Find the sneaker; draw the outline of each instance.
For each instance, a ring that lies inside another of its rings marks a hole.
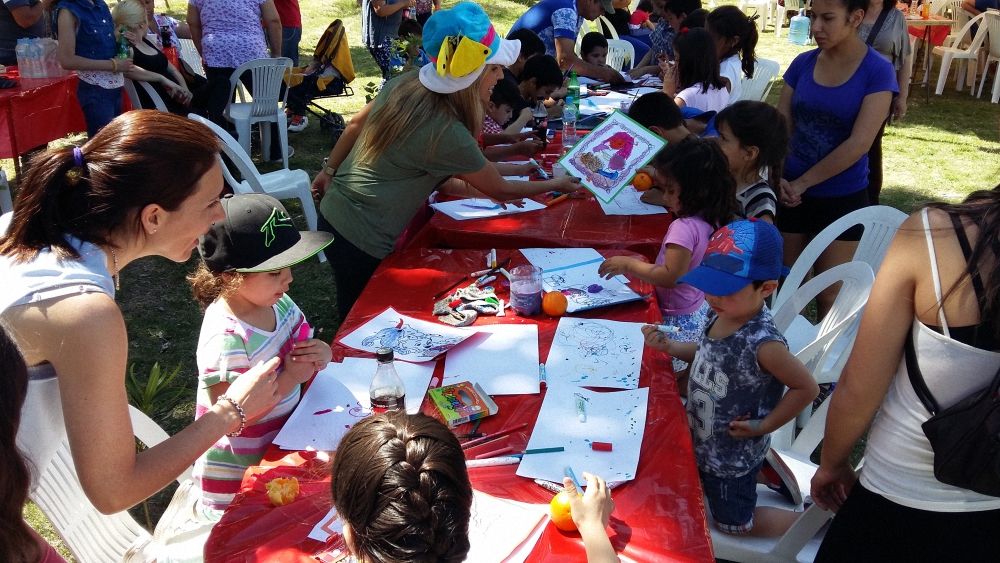
[[[288,125],[288,130],[292,132],[299,132],[307,128],[309,122],[307,116],[301,115],[292,115],[290,121]]]

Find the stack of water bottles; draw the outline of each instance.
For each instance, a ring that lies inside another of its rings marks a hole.
[[[20,78],[43,78],[64,76],[68,73],[58,64],[58,44],[56,40],[49,38],[23,38],[18,40],[15,51]]]

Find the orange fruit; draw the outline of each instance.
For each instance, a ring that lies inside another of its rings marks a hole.
[[[568,302],[567,298],[560,291],[552,291],[545,294],[542,301],[542,309],[545,314],[552,316],[560,316],[566,313]]]
[[[570,498],[567,492],[563,491],[555,495],[550,503],[550,517],[554,525],[559,529],[565,531],[576,531],[577,527],[571,518]]]
[[[650,175],[644,172],[638,172],[633,179],[632,184],[637,191],[645,191],[651,188],[653,183],[652,179]]]
[[[296,499],[299,493],[299,484],[296,478],[275,478],[265,484],[270,500],[274,506],[282,506],[290,503]]]

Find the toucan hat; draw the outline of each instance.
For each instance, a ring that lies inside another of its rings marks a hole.
[[[226,195],[221,202],[227,218],[212,224],[208,233],[199,239],[199,252],[209,270],[215,273],[233,272],[254,273],[278,270],[297,264],[315,255],[333,241],[333,234],[321,231],[298,231],[285,209],[277,199],[265,194],[248,194]]]
[[[421,83],[430,90],[442,94],[454,93],[471,86],[482,73],[487,63],[508,66],[515,63],[520,52],[520,41],[503,39],[496,31],[486,14],[479,5],[471,2],[460,2],[450,9],[436,11],[424,24],[422,39],[424,49],[431,63],[423,66],[418,73]]]

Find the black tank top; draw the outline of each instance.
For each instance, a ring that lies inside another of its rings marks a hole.
[[[154,49],[155,55],[148,55],[136,49],[133,50],[133,61],[135,65],[151,72],[154,72],[170,79],[173,79],[167,72],[167,66],[169,63],[168,58],[144,37],[143,42],[148,46]]]

